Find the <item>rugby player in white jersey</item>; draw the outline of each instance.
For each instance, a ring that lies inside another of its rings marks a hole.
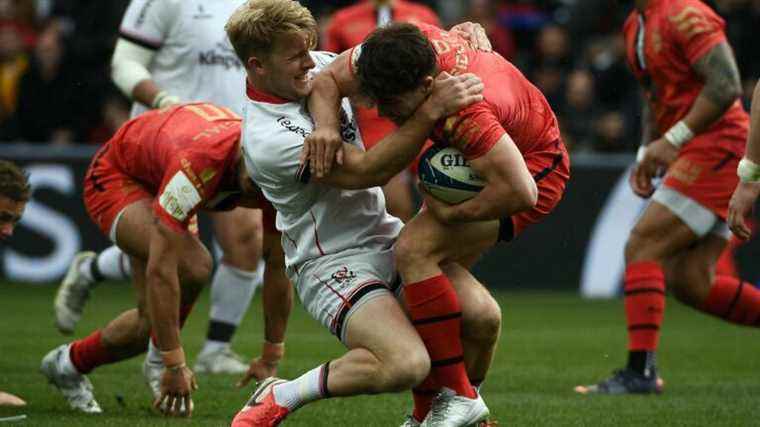
[[[124,16],[112,62],[112,76],[116,85],[133,100],[132,117],[152,108],[161,108],[183,101],[207,101],[227,107],[241,115],[244,98],[245,73],[224,32],[224,23],[243,0],[132,0]],[[248,366],[229,348],[232,336],[243,318],[262,278],[261,268],[257,271],[261,250],[261,222],[260,211],[237,209],[230,212],[211,213],[214,234],[224,252],[212,280],[210,318],[206,342],[197,358],[194,368],[197,373],[244,373]],[[62,283],[55,302],[56,324],[63,333],[71,333],[80,317],[90,291],[97,282],[104,279],[123,280],[128,278],[129,260],[118,247],[113,246],[98,254],[83,252],[77,255]],[[145,368],[146,375],[156,379],[160,371],[160,358],[152,347]],[[282,343],[264,343],[264,353],[276,355],[283,353]]]
[[[237,10],[226,25],[229,38],[248,71],[248,103],[245,109],[242,139],[244,156],[249,174],[278,211],[276,225],[281,232],[287,272],[307,311],[342,341],[349,351],[341,357],[323,364],[291,381],[271,378],[259,384],[251,399],[235,418],[232,426],[275,426],[297,408],[318,399],[407,390],[423,381],[430,369],[430,359],[421,340],[392,291],[399,286],[391,249],[403,223],[387,214],[380,186],[413,161],[437,119],[481,99],[482,83],[472,75],[454,77],[444,74],[436,79],[433,92],[404,126],[365,153],[348,100],[344,100],[342,131],[345,143],[343,163],[324,178],[310,177],[309,168],[299,166],[304,140],[314,128],[306,106],[312,75],[330,63],[336,55],[310,51],[316,43],[317,26],[310,12],[294,0],[251,0]],[[460,296],[463,332],[469,345],[463,356],[476,375],[485,375],[501,323],[499,307],[487,291],[457,264],[446,267]],[[481,398],[478,407],[468,415],[469,424],[481,420],[489,414]]]

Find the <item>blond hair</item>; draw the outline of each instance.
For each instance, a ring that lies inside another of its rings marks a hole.
[[[310,50],[316,46],[317,38],[317,24],[310,11],[297,1],[289,0],[249,0],[239,7],[232,15],[225,26],[225,30],[238,57],[245,64],[249,58],[255,54],[266,54],[270,53],[276,38],[281,35],[302,32],[307,34]]]

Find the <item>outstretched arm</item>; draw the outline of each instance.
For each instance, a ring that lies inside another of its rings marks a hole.
[[[729,205],[728,222],[733,233],[738,237],[747,241],[751,236],[752,231],[744,220],[752,211],[760,194],[760,80],[755,87],[752,101],[751,118],[749,137],[744,158],[740,162],[737,172],[740,178],[740,182],[734,192]]]

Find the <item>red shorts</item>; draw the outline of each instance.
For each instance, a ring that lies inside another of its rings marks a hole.
[[[105,144],[95,155],[85,175],[84,188],[84,198],[86,210],[91,218],[105,235],[112,239],[111,230],[114,222],[121,211],[131,204],[144,199],[153,199],[154,195],[117,168],[109,155],[109,145]]]
[[[699,136],[688,143],[682,148],[676,161],[669,169],[662,184],[676,191],[695,201],[715,214],[723,221],[727,219],[728,205],[732,194],[738,183],[736,171],[739,162],[743,154],[744,141],[739,140],[735,137],[713,133]]]
[[[538,191],[538,197],[536,205],[532,209],[511,216],[512,230],[500,230],[500,240],[510,240],[518,235],[528,226],[539,222],[552,211],[563,197],[566,184],[570,177],[570,163],[568,154],[564,145],[558,140],[554,150],[529,153],[524,157],[526,164],[536,183]]]

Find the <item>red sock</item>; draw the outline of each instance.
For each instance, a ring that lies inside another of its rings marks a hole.
[[[457,296],[451,284],[445,275],[441,274],[422,281],[406,285],[404,289],[405,297],[413,324],[424,342],[431,359],[431,372],[440,387],[446,387],[453,390],[458,394],[473,399],[476,395],[467,376],[463,360],[463,349],[461,339],[461,310]]]
[[[412,389],[414,405],[413,416],[418,422],[422,422],[427,415],[431,408],[433,399],[438,392],[440,388],[437,383],[433,374],[431,373],[423,382],[416,387]]]
[[[664,276],[661,266],[655,262],[637,262],[626,266],[624,284],[625,306],[629,335],[629,351],[656,351],[658,343],[660,326],[662,322],[665,306],[665,283]]]
[[[733,323],[750,326],[760,326],[760,290],[745,282],[740,279],[728,276],[716,275],[713,285],[707,298],[703,303],[701,310],[708,313],[724,319]]]
[[[102,335],[100,329],[87,337],[73,342],[70,347],[69,357],[79,373],[86,374],[90,372],[95,368],[102,365],[112,363],[120,360],[108,350],[102,343]]]

